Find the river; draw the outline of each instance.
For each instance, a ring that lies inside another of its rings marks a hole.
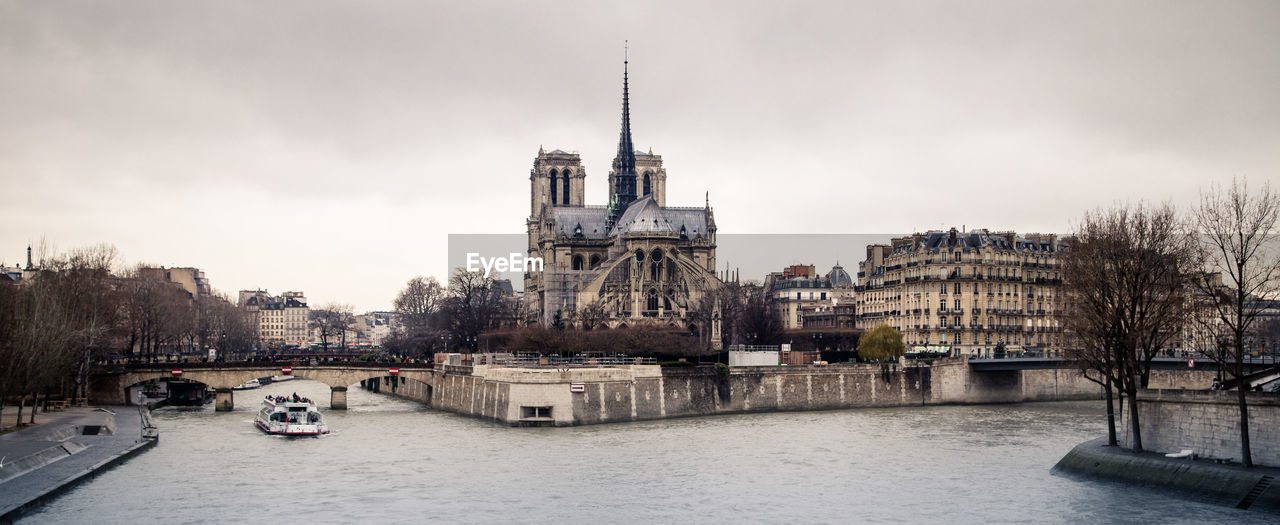
[[[1050,469],[1073,445],[1104,433],[1103,411],[1099,403],[1052,403],[980,406],[953,406],[733,415],[565,428],[511,428],[429,409],[412,402],[351,388],[348,410],[325,412],[332,433],[326,437],[294,439],[268,436],[253,428],[252,419],[262,395],[298,393],[328,402],[328,387],[317,382],[300,380],[236,393],[236,411],[219,413],[207,408],[162,408],[153,413],[162,435],[158,446],[77,487],[23,518],[24,523],[136,523],[140,521],[243,523],[397,522],[430,520],[448,522],[716,522],[815,523],[892,522],[972,523],[1027,522],[1266,523],[1271,516],[1172,498],[1151,490],[1051,476]]]

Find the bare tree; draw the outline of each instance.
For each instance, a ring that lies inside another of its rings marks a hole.
[[[139,353],[152,360],[165,349],[179,342],[183,335],[195,330],[196,317],[195,306],[190,296],[180,285],[165,280],[154,272],[148,272],[145,265],[139,265],[125,276],[121,282],[124,293],[124,307],[130,332],[130,349],[136,347]]]
[[[416,276],[408,281],[405,288],[401,290],[394,301],[394,306],[399,316],[399,323],[410,326],[428,326],[439,310],[445,295],[445,290],[434,277],[427,278]]]
[[[118,252],[114,246],[101,244],[94,246],[72,251],[60,266],[65,266],[59,273],[62,293],[75,338],[77,360],[74,376],[80,398],[87,397],[89,371],[96,354],[102,355],[108,352],[109,335],[119,324],[121,298],[114,281],[113,271],[118,261]]]
[[[747,292],[744,302],[734,324],[738,334],[744,337],[749,344],[773,344],[779,341],[783,332],[783,325],[776,306],[770,299],[766,289],[758,288]]]
[[[351,306],[334,303],[330,303],[318,308],[312,309],[310,313],[309,326],[320,334],[322,350],[327,351],[330,339],[336,337],[340,340],[342,348],[346,348],[346,333],[354,323],[354,314]]]
[[[226,294],[216,293],[201,295],[196,302],[197,317],[195,345],[199,347],[212,347],[218,349],[218,359],[232,359],[243,354],[256,342],[256,329],[248,312],[234,305]]]
[[[1273,299],[1280,290],[1280,259],[1269,244],[1274,241],[1272,235],[1280,214],[1280,195],[1273,192],[1269,184],[1264,184],[1260,191],[1250,194],[1247,181],[1235,180],[1229,189],[1214,186],[1201,194],[1200,204],[1193,215],[1193,236],[1200,241],[1200,261],[1205,271],[1199,274],[1196,284],[1209,315],[1194,316],[1211,337],[1210,347],[1201,350],[1231,374],[1237,383],[1241,446],[1241,463],[1247,467],[1252,467],[1245,376],[1245,339],[1255,328],[1255,324],[1268,299]]]
[[[400,291],[393,303],[398,317],[395,329],[390,340],[384,343],[385,347],[398,353],[424,357],[436,349],[442,338],[438,329],[440,322],[440,313],[445,297],[445,290],[434,277],[426,278],[418,276],[408,280],[404,289]]]
[[[443,316],[455,346],[465,347],[470,353],[476,351],[479,339],[479,334],[491,328],[499,317],[506,312],[507,306],[505,299],[494,287],[493,279],[485,276],[480,272],[468,272],[459,267],[450,278],[447,298],[444,304]]]
[[[1064,323],[1081,345],[1071,353],[1082,369],[1097,372],[1098,376],[1085,375],[1116,388],[1128,398],[1133,449],[1141,452],[1142,445],[1136,392],[1148,384],[1152,359],[1182,330],[1194,260],[1194,248],[1182,232],[1174,208],[1167,204],[1154,209],[1140,204],[1133,207],[1124,206],[1087,213],[1078,227],[1073,241],[1062,257],[1065,296]],[[1114,421],[1109,419],[1109,440],[1114,442]]]
[[[592,330],[603,326],[608,319],[608,312],[604,301],[597,300],[578,305],[571,309],[570,319],[576,326],[583,330]]]

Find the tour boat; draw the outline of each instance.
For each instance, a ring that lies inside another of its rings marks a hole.
[[[251,379],[233,388],[233,390],[242,390],[255,389],[260,387],[262,385],[258,379]]]
[[[255,421],[256,426],[268,434],[291,436],[314,436],[328,433],[329,429],[323,422],[322,416],[314,403],[309,399],[295,395],[291,396],[266,396],[262,408],[258,414]]]

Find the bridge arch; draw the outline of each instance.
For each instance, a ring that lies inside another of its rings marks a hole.
[[[390,373],[391,368],[400,369],[396,375],[407,385],[410,381],[416,383],[408,389],[416,394],[412,397],[426,402],[435,386],[435,370],[419,364],[403,368],[396,364],[309,365],[265,364],[258,366],[235,365],[225,366],[210,366],[203,364],[187,367],[180,364],[135,366],[118,374],[114,380],[102,382],[96,387],[95,397],[111,402],[128,403],[126,396],[129,388],[148,381],[176,377],[200,383],[216,391],[215,408],[221,412],[234,409],[234,396],[232,388],[252,379],[283,374],[281,366],[291,366],[291,376],[311,379],[329,386],[331,390],[331,409],[346,409],[346,392],[349,386],[376,378],[393,377]],[[180,375],[173,374],[177,370],[182,370]],[[103,389],[117,391],[104,393]]]

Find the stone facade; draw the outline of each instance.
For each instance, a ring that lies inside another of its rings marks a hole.
[[[1154,389],[1139,391],[1138,406],[1140,428],[1144,449],[1164,453],[1177,452],[1188,448],[1201,458],[1241,460],[1241,454],[1237,392],[1227,391]],[[1247,393],[1252,460],[1258,465],[1280,467],[1280,420],[1280,395],[1272,393]],[[1132,447],[1132,437],[1127,414],[1118,429],[1122,443],[1127,447]]]
[[[1012,232],[952,231],[932,231],[894,239],[890,245],[870,245],[858,273],[857,327],[866,331],[884,323],[901,331],[908,346],[939,346],[959,354],[989,357],[1001,342],[1012,353],[1027,352],[1049,356],[1060,356],[1065,344],[1057,315],[1062,300],[1058,252],[1062,244],[1055,235],[1028,234],[1020,236]]]
[[[697,326],[692,314],[705,292],[721,285],[715,274],[716,226],[709,202],[703,207],[669,207],[665,198],[667,175],[660,156],[635,150],[631,138],[626,77],[624,73],[623,118],[618,150],[609,179],[610,194],[607,206],[586,206],[584,190],[585,171],[579,154],[558,150],[546,151],[540,148],[529,175],[531,207],[527,224],[527,257],[543,261],[541,270],[525,271],[523,302],[525,322],[550,325],[558,314],[568,319],[575,310],[591,308],[603,310],[601,323],[610,327],[650,325],[701,331],[709,328]]]
[[[271,296],[266,290],[240,290],[239,295],[239,305],[250,314],[257,329],[257,335],[260,342],[264,347],[304,346],[310,342],[309,309],[306,297],[302,292],[294,291],[285,292],[280,296]]]

